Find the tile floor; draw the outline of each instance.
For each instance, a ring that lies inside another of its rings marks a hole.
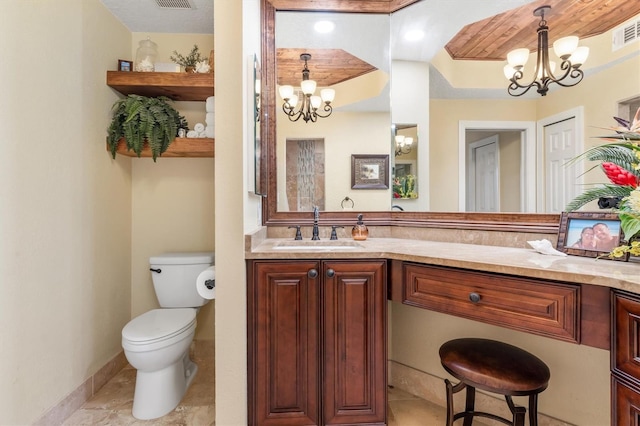
[[[67,426],[86,425],[108,425],[112,426],[137,425],[170,425],[199,426],[214,425],[215,412],[214,405],[214,367],[195,359],[199,366],[199,370],[195,379],[181,403],[174,411],[159,419],[144,421],[135,419],[131,413],[136,371],[128,365],[112,379],[91,399],[65,421],[63,425]],[[446,416],[444,408],[419,398],[396,388],[389,388],[388,426],[419,426],[444,425]]]

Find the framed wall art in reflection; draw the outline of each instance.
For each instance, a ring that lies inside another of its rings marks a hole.
[[[601,257],[606,258],[612,249],[620,245],[624,238],[622,232],[618,215],[614,213],[592,212],[563,212],[561,216],[558,239],[557,249],[571,255],[590,257]]]
[[[351,157],[351,189],[389,189],[389,155],[361,155],[353,154]]]

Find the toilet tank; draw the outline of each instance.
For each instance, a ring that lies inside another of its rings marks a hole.
[[[154,288],[160,307],[167,308],[201,307],[209,301],[198,294],[196,287],[196,281],[199,274],[206,269],[214,264],[214,252],[193,252],[191,253],[168,253],[150,257],[149,261]]]

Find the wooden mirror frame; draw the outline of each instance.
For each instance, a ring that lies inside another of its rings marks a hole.
[[[413,3],[418,0],[399,0],[359,2],[357,6],[336,0],[314,1],[311,6],[297,0],[261,0],[262,87],[261,152],[262,160],[261,187],[267,189],[267,194],[262,203],[262,223],[266,226],[279,226],[310,225],[314,222],[312,212],[277,212],[277,190],[276,121],[276,80],[275,15],[278,10],[297,11],[316,11],[378,13],[387,13]],[[558,234],[560,214],[518,213],[427,212],[368,211],[364,212],[368,226],[398,226],[517,232],[524,232]],[[354,224],[357,211],[336,212],[321,212],[319,225],[337,225],[348,226]]]

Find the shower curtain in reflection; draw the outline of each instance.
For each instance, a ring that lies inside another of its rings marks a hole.
[[[312,211],[313,206],[318,206],[320,210],[324,210],[324,139],[288,139],[286,146],[286,181],[287,197],[290,211]]]

